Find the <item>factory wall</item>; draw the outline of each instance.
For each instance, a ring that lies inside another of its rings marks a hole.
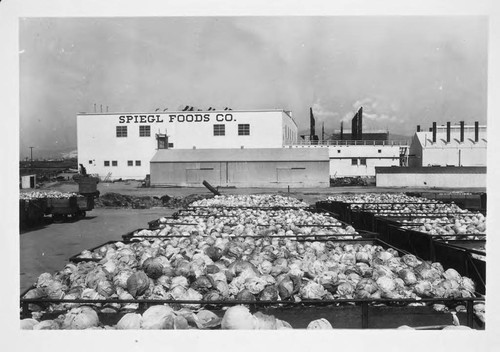
[[[81,114],[77,116],[77,134],[78,162],[84,165],[88,174],[98,174],[102,179],[108,175],[110,179],[141,179],[151,172],[149,163],[158,148],[156,137],[157,133],[169,135],[170,148],[176,149],[253,148],[281,148],[283,144],[283,127],[285,123],[291,139],[297,138],[297,126],[288,113],[280,109],[270,111],[231,111],[146,113]],[[246,133],[242,133],[241,125],[244,125]],[[216,132],[214,125],[219,125]],[[122,133],[125,129],[126,137]]]
[[[322,145],[297,145],[291,147],[301,149],[305,148],[316,149],[328,149],[330,163],[329,168],[330,178],[347,177],[359,177],[375,176],[375,168],[382,166],[400,166],[400,145],[336,145],[332,146]]]
[[[318,153],[284,149],[270,149],[238,150],[231,150],[211,151],[209,154],[207,150],[193,150],[187,155],[185,161],[181,160],[181,151],[159,151],[151,161],[151,186],[201,186],[204,179],[214,186],[257,187],[329,187],[329,164],[326,150]]]
[[[440,188],[486,188],[486,167],[410,167],[406,168],[394,167],[386,168],[376,168],[376,187],[416,187],[429,188],[433,187]]]
[[[444,166],[448,165],[461,166],[486,166],[487,162],[487,156],[486,147],[466,147],[462,148],[458,147],[456,148],[428,148],[422,150],[422,166],[426,166],[439,165]]]

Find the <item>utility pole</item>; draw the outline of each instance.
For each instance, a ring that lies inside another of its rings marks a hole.
[[[34,147],[29,147],[30,149],[30,160],[31,158],[30,165],[30,173],[32,173],[33,163],[33,155],[32,151]]]

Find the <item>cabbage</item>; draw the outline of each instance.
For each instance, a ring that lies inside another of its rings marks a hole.
[[[127,281],[128,279],[132,274],[134,272],[130,271],[121,271],[113,277],[113,283],[116,287],[120,287],[126,289],[127,287]]]
[[[191,273],[191,263],[185,260],[181,260],[177,265],[175,270],[175,274],[176,276],[180,276],[189,277]]]
[[[228,270],[230,272],[234,275],[239,275],[244,272],[245,272],[249,273],[250,271],[253,275],[251,276],[255,276],[260,274],[256,267],[248,261],[238,260],[229,265]]]
[[[205,249],[205,253],[211,260],[215,262],[219,260],[222,256],[222,250],[219,248],[214,246],[210,246]]]
[[[143,262],[142,267],[143,271],[145,272],[147,276],[153,279],[156,279],[163,275],[163,268],[164,268],[160,260],[156,258],[148,258]]]
[[[253,315],[255,319],[255,322],[254,329],[261,330],[276,330],[277,328],[277,320],[274,316],[270,315],[266,315],[260,312],[258,312]]]
[[[172,286],[170,290],[167,293],[167,297],[170,297],[175,300],[180,300],[185,294],[187,289],[182,286]]]
[[[259,300],[264,301],[276,301],[279,299],[279,295],[277,287],[274,285],[268,285],[270,286],[266,286],[260,293],[259,296]]]
[[[97,286],[97,292],[104,297],[108,298],[109,297],[115,293],[115,290],[113,285],[110,281],[106,280],[102,280],[104,281],[99,282]]]
[[[187,279],[183,276],[178,276],[173,278],[172,278],[171,282],[170,287],[173,288],[177,286],[181,286],[182,288],[186,289],[189,287],[189,283]]]
[[[40,275],[37,280],[36,285],[37,288],[42,288],[48,286],[48,285],[53,279],[52,280],[52,275],[49,273],[44,273]]]
[[[413,268],[418,266],[418,265],[422,263],[413,255],[411,254],[406,254],[401,257],[402,261],[407,265]]]
[[[81,307],[74,308],[65,314],[62,326],[65,329],[76,329],[80,330],[98,326],[99,322],[98,316],[96,312],[90,307],[86,306],[79,306]]]
[[[315,282],[311,281],[310,281],[300,288],[299,292],[302,298],[307,299],[320,299],[324,297],[327,293],[327,292],[323,286]]]
[[[462,278],[461,276],[455,269],[449,268],[443,274],[444,278],[448,280],[455,280],[459,282],[460,282]]]
[[[172,280],[169,276],[163,275],[162,274],[156,281],[157,284],[162,286],[166,289],[169,289],[171,285]]]
[[[89,289],[84,289],[81,294],[81,299],[98,300],[104,300],[105,298],[105,297],[101,295],[96,291],[88,288]]]
[[[396,284],[392,278],[385,276],[380,276],[376,281],[377,286],[378,286],[383,293],[390,294],[396,289]]]
[[[224,298],[220,292],[216,291],[209,291],[203,296],[203,300],[206,301],[219,301],[224,299]]]
[[[198,328],[202,328],[202,329],[215,327],[221,324],[222,319],[217,316],[217,315],[210,311],[201,309],[196,315],[196,317],[195,321]]]
[[[473,293],[475,292],[475,284],[471,279],[466,277],[462,277],[462,279],[460,282],[460,286],[461,288],[470,292]]]
[[[362,251],[360,251],[355,254],[355,261],[358,263],[368,263],[368,265],[371,261],[372,257],[370,253]]]
[[[33,325],[32,330],[59,330],[60,328],[59,324],[56,321],[52,320],[45,320]]]
[[[307,329],[333,329],[333,328],[329,321],[323,318],[322,318],[310,322],[307,327]]]
[[[441,277],[441,273],[439,271],[432,267],[428,267],[430,268],[424,268],[419,271],[416,271],[420,278],[431,281],[434,281],[440,278]]]
[[[432,287],[433,289],[431,282],[430,282],[426,280],[422,280],[417,283],[414,287],[414,292],[420,297],[432,297]]]
[[[259,270],[261,274],[270,274],[273,268],[273,264],[270,262],[266,260],[263,261],[263,262],[259,264],[258,269]]]
[[[86,275],[85,279],[85,283],[87,287],[95,290],[100,282],[108,279],[107,274],[99,267],[97,267],[91,271]]]
[[[289,271],[287,260],[284,258],[279,258],[274,261],[273,266],[270,273],[272,276],[276,276],[282,273],[285,273]]]
[[[174,317],[173,310],[169,306],[163,305],[154,305],[149,308],[142,314],[141,329],[172,329],[174,322]]]
[[[141,323],[142,317],[140,314],[134,313],[127,313],[120,319],[116,326],[117,330],[141,329]]]
[[[290,297],[294,292],[294,284],[292,280],[289,276],[287,276],[281,280],[278,285],[278,289],[279,295],[282,299],[286,299]]]
[[[256,299],[254,295],[249,291],[247,289],[243,289],[236,295],[235,299],[239,301],[255,301]]]
[[[229,297],[229,288],[228,284],[224,281],[216,281],[214,286],[219,293],[220,293],[222,297],[227,298]]]
[[[247,307],[241,305],[237,305],[227,309],[221,322],[221,328],[224,329],[234,330],[239,329],[254,329],[256,323],[256,319],[250,312]]]
[[[337,287],[337,293],[339,296],[339,298],[353,298],[352,295],[354,292],[355,288],[351,283],[347,282],[341,282]]]
[[[33,330],[33,328],[36,324],[40,323],[36,320],[31,318],[26,318],[28,319],[22,319],[20,323],[20,328],[23,330]]]
[[[203,294],[209,292],[207,291],[211,290],[215,283],[213,281],[210,277],[206,276],[199,276],[191,286],[194,289]]]
[[[404,284],[408,285],[412,285],[416,283],[417,282],[417,278],[413,272],[411,270],[407,269],[403,269],[398,272],[399,277],[404,281]]]
[[[149,287],[149,280],[147,276],[144,272],[140,271],[138,271],[134,273],[130,275],[130,276],[127,280],[127,289],[132,296],[137,297],[143,295]]]
[[[267,283],[265,280],[259,277],[253,277],[245,279],[244,287],[248,290],[253,294],[258,294],[266,287]]]
[[[207,274],[214,274],[220,272],[220,268],[216,265],[212,264],[213,265],[208,265],[206,266],[206,270]]]

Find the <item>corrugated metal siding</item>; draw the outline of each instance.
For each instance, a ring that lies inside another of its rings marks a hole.
[[[260,149],[182,149],[174,149],[158,150],[151,160],[151,163],[166,162],[216,162],[239,161],[294,161],[328,161],[328,149],[303,149],[281,148],[262,148]]]

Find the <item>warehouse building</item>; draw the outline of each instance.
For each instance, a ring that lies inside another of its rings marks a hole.
[[[103,179],[143,179],[150,171],[150,162],[157,150],[166,149],[212,149],[214,154],[217,150],[228,149],[279,148],[297,141],[297,125],[289,111],[277,110],[225,111],[185,111],[154,113],[82,113],[77,116],[78,163],[84,164],[89,174],[97,174]]]
[[[309,148],[316,149],[327,149],[330,162],[330,176],[333,180],[335,178],[352,177],[372,177],[376,176],[375,167],[406,166],[409,146],[408,141],[389,141],[389,131],[363,131],[363,110],[362,106],[355,114],[351,121],[351,129],[344,129],[343,121],[340,124],[340,131],[336,131],[326,140],[323,128],[321,139],[315,134],[315,120],[312,110],[310,110],[310,135],[303,135],[297,142],[290,145],[289,148],[294,148],[305,149]]]
[[[412,140],[409,153],[409,166],[414,167],[443,166],[486,166],[487,158],[487,145],[486,126],[480,126],[478,122],[473,125],[465,125],[463,121],[458,125],[453,125],[449,122],[445,125],[439,126],[434,122],[432,128],[428,131],[420,131],[419,126]]]
[[[321,150],[307,149],[299,150],[280,148],[249,149],[225,149],[221,150],[207,149],[196,149],[186,150],[170,149],[158,150],[151,161],[151,186],[198,186],[205,180],[215,186],[233,187],[329,187],[329,164],[328,153],[326,149]]]

